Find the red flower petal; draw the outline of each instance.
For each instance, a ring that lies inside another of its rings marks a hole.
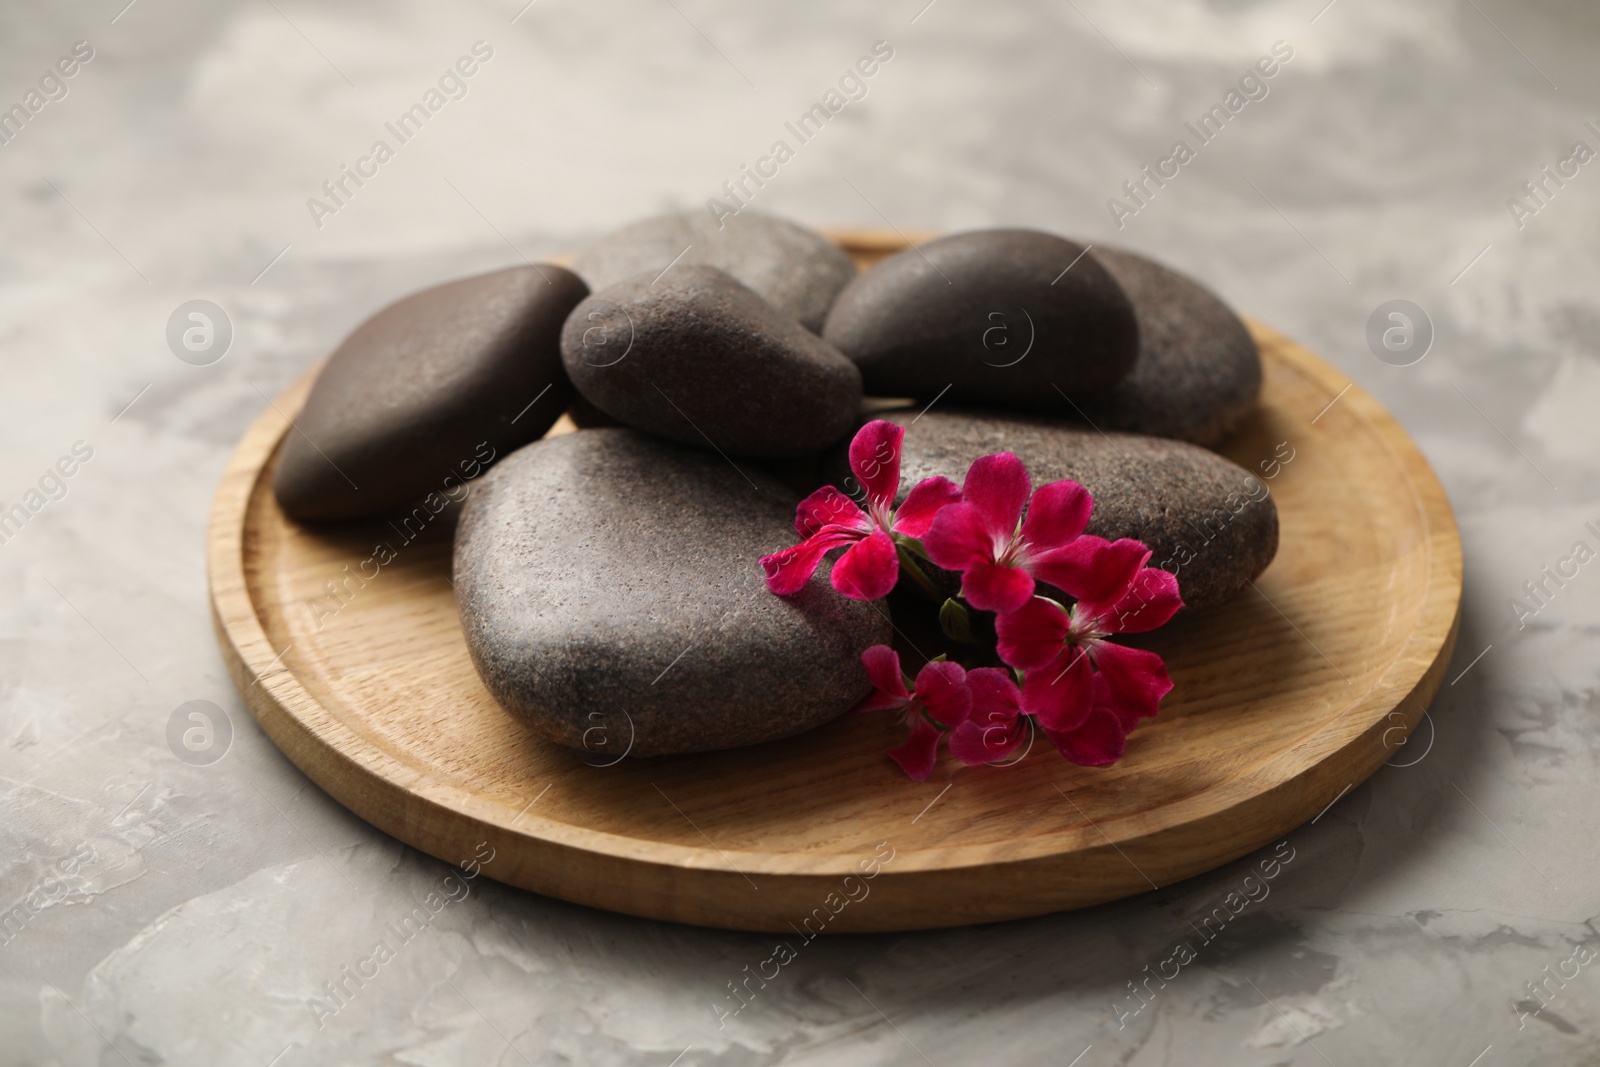
[[[962,723],[951,733],[948,745],[950,752],[966,765],[973,766],[1002,761],[1028,740],[1027,721],[1018,717],[1007,722],[984,723],[975,718]]]
[[[999,714],[1007,718],[1015,718],[1020,712],[1020,692],[1009,671],[998,668],[977,668],[967,672],[966,681],[973,698],[971,718],[984,717],[983,721],[994,721],[986,717],[992,714]]]
[[[1093,660],[1105,689],[1099,701],[1115,714],[1129,731],[1140,718],[1156,715],[1162,698],[1174,687],[1160,655],[1108,642],[1096,642],[1093,651]]]
[[[1102,550],[1110,543],[1094,535],[1081,535],[1066,544],[1041,551],[1030,552],[1028,568],[1035,578],[1070,595],[1078,595],[1079,590],[1096,587],[1098,580],[1095,570]]]
[[[994,540],[987,528],[987,524],[977,507],[970,502],[952,503],[938,511],[922,539],[924,551],[935,564],[947,570],[964,572],[975,560],[994,560]]]
[[[767,585],[772,593],[782,596],[794,595],[804,588],[827,551],[856,539],[857,535],[835,530],[828,530],[816,534],[797,544],[763,557],[759,561],[764,571]]]
[[[1045,667],[1060,654],[1069,626],[1069,618],[1061,606],[1045,598],[1034,597],[1014,612],[1000,615],[996,618],[997,650],[1002,660],[1011,666],[1026,670]]]
[[[942,476],[933,476],[923,480],[911,489],[905,500],[895,512],[894,531],[909,537],[920,538],[928,531],[938,514],[944,507],[960,502],[962,490],[949,479]]]
[[[874,530],[870,535],[851,546],[833,565],[831,577],[834,589],[847,598],[861,600],[875,600],[886,596],[893,588],[898,577],[898,560],[894,543],[883,530]]]
[[[1014,536],[1031,488],[1031,483],[1025,467],[1015,454],[1006,452],[978,457],[971,465],[965,477],[963,488],[963,499],[975,508],[990,536],[990,544],[1008,541]]]
[[[1085,571],[1080,588],[1065,590],[1078,598],[1078,612],[1102,618],[1111,613],[1111,607],[1127,593],[1137,574],[1151,556],[1151,550],[1140,541],[1124,538],[1116,541],[1098,545],[1093,557]]]
[[[949,745],[951,752],[969,766],[997,761],[1009,755],[1027,739],[1028,725],[1020,716],[1020,693],[1009,672],[996,668],[978,668],[967,673],[967,685],[973,699],[971,713],[951,734]]]
[[[909,702],[911,694],[906,690],[898,653],[888,645],[873,645],[861,654],[861,661],[875,692],[903,704]],[[892,703],[880,706],[898,706]],[[869,696],[868,701],[874,699]]]
[[[953,726],[967,719],[972,706],[973,697],[966,683],[967,672],[958,664],[948,661],[928,662],[920,671],[915,682],[914,695],[933,718],[948,726]]]
[[[1072,480],[1061,480],[1041,486],[1032,496],[1022,528],[1023,537],[1030,544],[1042,549],[1064,545],[1083,533],[1093,509],[1093,498],[1083,486]]]
[[[912,726],[909,735],[903,744],[885,751],[887,755],[896,762],[912,781],[925,781],[930,775],[936,763],[940,731],[924,719],[919,718]]]
[[[980,610],[1002,613],[1015,612],[1029,601],[1034,592],[1034,579],[1028,572],[1018,567],[997,565],[984,558],[975,558],[969,562],[963,574],[962,593],[972,606]]]
[[[1091,710],[1093,673],[1089,658],[1081,648],[1065,648],[1056,660],[1040,669],[1027,671],[1021,693],[1021,706],[1023,711],[1036,717],[1041,727],[1049,731],[1070,731],[1080,725]]]
[[[852,712],[864,714],[892,710],[905,707],[909,701],[905,698],[900,697],[875,689],[854,706]]]
[[[1116,633],[1143,633],[1164,625],[1183,605],[1176,576],[1159,568],[1145,567],[1136,573],[1128,590],[1100,619],[1104,631]]]
[[[801,501],[796,510],[795,528],[802,538],[812,536],[828,525],[835,525],[858,529],[864,534],[872,528],[867,516],[858,506],[834,486],[823,486]]]
[[[905,430],[899,425],[882,420],[874,420],[864,425],[855,435],[849,447],[849,462],[852,470],[866,491],[871,501],[885,508],[891,507],[899,483],[901,448]]]
[[[1094,709],[1078,727],[1069,731],[1045,730],[1046,735],[1068,761],[1079,765],[1092,767],[1110,765],[1122,757],[1126,744],[1126,734],[1115,715],[1103,709]]]

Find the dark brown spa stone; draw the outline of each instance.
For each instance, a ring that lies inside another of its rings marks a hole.
[[[558,337],[568,315],[588,291],[573,272],[551,265],[518,267],[456,280],[408,295],[368,318],[329,356],[285,440],[273,485],[284,512],[298,520],[335,520],[371,516],[457,485],[460,480],[481,472],[483,456],[503,455],[546,432],[569,406],[573,390],[561,366]]]
[[[992,229],[953,234],[892,255],[859,276],[842,291],[829,316],[822,335],[859,365],[869,395],[931,399],[943,393],[945,400],[1057,413],[1072,411],[1067,395],[1108,389],[1129,375],[1138,353],[1138,330],[1132,305],[1112,275],[1077,243],[1044,232],[1021,229]]]
[[[859,654],[892,636],[887,605],[842,599],[829,585],[826,561],[798,597],[780,598],[767,591],[758,558],[793,543],[795,494],[756,469],[740,472],[716,454],[669,444],[628,428],[583,430],[529,444],[505,459],[484,477],[465,505],[455,542],[454,581],[467,644],[484,684],[500,703],[541,735],[594,761],[731,748],[790,736],[827,722],[852,707],[870,689]]]
[[[776,309],[818,333],[838,292],[858,273],[851,256],[821,234],[784,219],[748,210],[719,220],[703,209],[644,218],[604,236],[574,253],[573,268],[595,292],[644,272],[654,276],[669,268],[700,265],[720,268],[739,280]]]
[[[1107,392],[1074,397],[1084,418],[1099,428],[1174,438],[1210,446],[1224,439],[1256,405],[1262,379],[1261,359],[1256,344],[1240,318],[1210,290],[1193,279],[1145,257],[1120,249],[1095,246],[1091,254],[1106,267],[1128,295],[1137,317],[1140,341],[1139,356],[1130,375]]]
[[[861,407],[861,379],[856,367],[829,344],[772,307],[726,272],[707,266],[677,267],[661,276],[640,275],[592,294],[573,311],[562,332],[561,349],[566,372],[580,393],[592,406],[622,423],[683,444],[741,457],[784,459],[814,454],[848,434]]]

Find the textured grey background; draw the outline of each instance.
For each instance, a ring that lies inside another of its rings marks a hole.
[[[36,1064],[1080,1064],[1573,1064],[1595,1062],[1600,966],[1582,966],[1541,1013],[1518,1019],[1525,986],[1600,943],[1597,683],[1600,567],[1587,567],[1521,629],[1507,602],[1600,519],[1599,165],[1588,165],[1519,229],[1505,201],[1600,121],[1600,13],[1577,0],[1157,2],[745,4],[674,0],[463,3],[149,0],[23,4],[0,9],[0,102],[10,104],[80,38],[97,55],[0,155],[0,503],[16,502],[79,439],[95,454],[0,554],[0,903],[27,916],[0,944],[0,1062]],[[1466,544],[1466,611],[1460,647],[1420,762],[1385,769],[1289,838],[1296,858],[1216,943],[1135,1016],[1126,987],[1243,879],[1248,862],[1115,906],[997,927],[817,942],[722,1030],[710,1007],[769,941],[616,917],[478,882],[321,1027],[306,1002],[450,871],[366,827],[311,786],[259,733],[228,685],[208,625],[202,545],[209,500],[232,444],[260,407],[363,317],[401,292],[464,272],[555,253],[622,220],[665,207],[701,205],[880,38],[896,50],[869,90],[783,168],[755,203],[815,224],[942,228],[1023,223],[1135,246],[1206,278],[1234,303],[1313,346],[1385,401],[1424,447],[1456,504]],[[1119,233],[1104,203],[1280,38],[1296,50],[1282,74]],[[304,203],[479,38],[495,53],[454,101],[319,230]],[[1367,351],[1368,313],[1396,296],[1427,308],[1438,336],[1421,364],[1395,369]],[[167,315],[195,297],[223,305],[236,328],[231,352],[212,367],[187,366],[166,349]],[[172,709],[193,698],[217,702],[232,719],[233,748],[210,767],[180,763],[165,741]]]

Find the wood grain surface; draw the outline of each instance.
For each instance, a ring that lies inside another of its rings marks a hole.
[[[488,841],[495,854],[483,871],[496,880],[585,905],[660,919],[733,929],[821,933],[929,928],[1030,916],[1129,896],[1203,872],[1281,838],[1388,761],[1438,689],[1455,641],[1461,585],[1461,543],[1446,495],[1417,447],[1374,399],[1325,362],[1267,327],[1251,323],[1266,364],[1261,409],[1219,450],[1252,471],[1277,458],[1269,485],[1282,519],[1278,558],[1241,600],[1183,615],[1144,642],[1164,655],[1176,685],[1158,718],[1140,724],[1121,763],[1103,770],[1074,767],[1043,746],[1015,766],[965,769],[947,758],[927,783],[912,784],[881,753],[895,739],[886,716],[848,716],[798,739],[736,751],[595,766],[537,739],[495,703],[474,673],[457,619],[450,580],[451,511],[414,533],[384,520],[315,529],[290,523],[274,504],[270,478],[280,445],[314,378],[313,370],[266,408],[238,445],[216,495],[207,539],[214,626],[232,678],[265,732],[311,779],[364,820],[418,849],[454,864]],[[897,233],[852,232],[837,236],[864,263],[904,246]]]

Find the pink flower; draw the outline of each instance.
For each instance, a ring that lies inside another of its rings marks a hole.
[[[1009,672],[996,668],[978,668],[967,673],[967,684],[972,696],[971,712],[952,732],[949,742],[950,752],[968,766],[1001,761],[1008,757],[1029,739],[1029,722],[1020,710],[1020,693]]]
[[[942,732],[966,719],[973,705],[973,696],[967,685],[968,674],[959,664],[943,661],[928,662],[919,672],[912,691],[908,691],[897,653],[888,646],[876,644],[862,653],[862,662],[875,690],[856,707],[858,711],[899,709],[909,730],[906,741],[886,752],[913,781],[926,781],[936,764],[938,743]]]
[[[1115,763],[1124,754],[1127,736],[1133,729],[1141,715],[1127,708],[1121,710],[1112,706],[1109,685],[1102,675],[1096,674],[1092,680],[1091,710],[1082,723],[1072,730],[1064,731],[1045,729],[1045,734],[1065,759],[1075,764],[1094,767]]]
[[[851,599],[872,600],[886,596],[898,580],[899,566],[894,535],[918,539],[927,532],[939,510],[959,499],[960,491],[947,477],[931,477],[914,486],[898,510],[892,506],[900,482],[900,458],[904,427],[876,419],[859,429],[849,448],[849,463],[866,494],[865,511],[833,486],[819,488],[798,505],[795,526],[804,541],[760,559],[770,592],[784,596],[795,595],[805,586],[828,550],[849,545],[832,569],[832,584],[839,593]]]
[[[1070,611],[1053,600],[1035,596],[1015,612],[1000,615],[996,621],[999,654],[1005,662],[1025,671],[1020,710],[1035,716],[1041,728],[1070,760],[1096,765],[1116,760],[1122,750],[1108,741],[1113,722],[1121,725],[1124,736],[1141,717],[1153,716],[1173,684],[1159,655],[1107,641],[1111,634],[1145,632],[1166,623],[1182,606],[1176,578],[1166,571],[1144,566],[1152,552],[1138,541],[1125,539],[1110,543],[1101,541],[1071,592],[1079,598]]]
[[[937,566],[962,573],[962,594],[974,608],[1001,613],[1018,610],[1033,596],[1036,579],[1067,590],[1079,583],[1094,542],[1080,542],[1094,505],[1090,493],[1077,483],[1066,479],[1041,486],[1029,499],[1031,482],[1023,463],[1010,452],[982,456],[973,462],[965,477],[961,501],[940,510],[922,541],[926,554]]]

